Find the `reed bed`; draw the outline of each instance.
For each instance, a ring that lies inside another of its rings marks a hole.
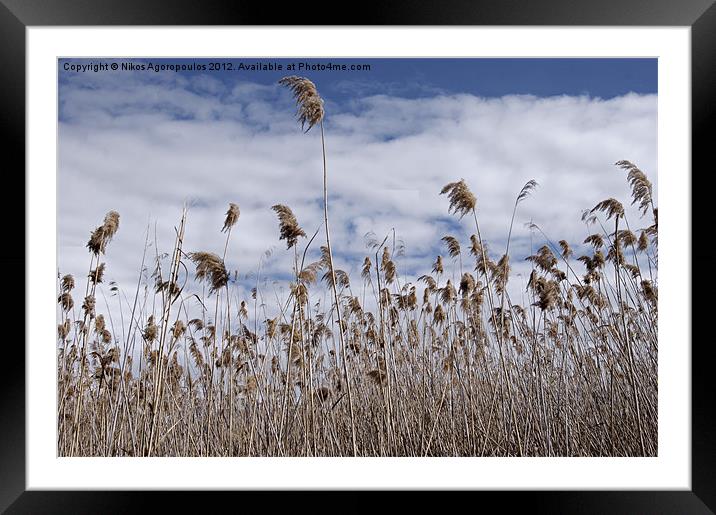
[[[590,250],[577,257],[566,240],[552,241],[541,227],[531,223],[530,230],[543,245],[526,257],[509,254],[516,213],[538,184],[532,180],[517,192],[504,254],[488,249],[480,230],[478,199],[464,179],[449,183],[440,191],[447,210],[475,231],[465,242],[449,234],[440,241],[446,253],[425,266],[426,273],[413,282],[400,275],[399,250],[390,236],[370,238],[359,278],[334,267],[329,227],[328,192],[323,103],[313,83],[303,77],[287,77],[281,81],[295,96],[302,128],[320,127],[323,157],[324,235],[306,234],[288,205],[272,206],[278,221],[278,235],[294,259],[286,295],[268,306],[274,292],[263,291],[260,262],[251,294],[245,299],[225,266],[233,232],[240,224],[239,205],[229,205],[221,230],[227,237],[218,253],[183,248],[188,216],[185,208],[175,230],[175,243],[165,260],[147,244],[140,268],[152,268],[151,285],[140,279],[133,294],[124,293],[123,313],[100,312],[96,299],[118,286],[104,283],[105,260],[121,218],[112,210],[90,235],[87,280],[80,286],[71,275],[58,275],[58,448],[59,456],[653,456],[657,454],[658,213],[647,176],[634,163],[619,161],[641,215],[634,230],[620,202],[610,197],[582,215],[588,237],[578,248]],[[526,260],[532,268],[520,305],[510,295],[511,261]]]

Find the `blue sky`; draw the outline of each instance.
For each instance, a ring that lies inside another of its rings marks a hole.
[[[500,97],[506,95],[533,95],[541,97],[559,95],[584,95],[606,99],[630,93],[656,94],[658,86],[658,60],[653,58],[633,59],[614,59],[598,58],[588,59],[560,58],[528,59],[524,58],[436,59],[263,59],[248,58],[244,59],[155,59],[101,60],[106,63],[119,62],[149,63],[154,62],[183,64],[194,63],[233,63],[232,71],[183,71],[178,74],[187,77],[208,75],[228,85],[240,80],[266,85],[273,84],[288,73],[305,74],[299,71],[287,72],[286,67],[292,63],[310,63],[370,64],[370,71],[310,71],[313,80],[321,84],[322,94],[335,102],[349,102],[355,98],[356,88],[363,94],[398,94],[402,97],[411,98],[431,96],[438,92],[449,94],[464,93],[485,97]],[[252,64],[257,62],[279,64],[285,68],[281,71],[250,71],[237,69],[240,63]],[[67,78],[76,74],[62,70],[64,62],[81,63],[94,62],[89,59],[60,59],[59,74],[60,84],[66,83]]]
[[[517,94],[528,94],[538,96],[569,95],[586,95],[602,98],[611,98],[629,93],[657,93],[657,59],[569,59],[316,59],[290,59],[264,60],[285,65],[294,62],[320,63],[326,61],[350,64],[370,63],[371,71],[355,71],[339,76],[330,71],[311,71],[315,81],[321,81],[324,92],[336,101],[350,100],[352,94],[343,84],[345,80],[365,82],[373,93],[387,93],[392,87],[403,96],[410,98],[427,96],[437,91],[448,93],[469,93],[477,96],[494,97]],[[271,84],[283,76],[285,72],[241,72],[242,78],[262,84]],[[227,72],[222,75],[223,80],[232,81],[234,73]],[[255,60],[247,59],[242,61],[250,64]]]
[[[394,229],[407,248],[398,267],[408,281],[429,271],[437,253],[445,254],[439,239],[449,233],[466,245],[474,227],[447,214],[447,200],[438,193],[444,184],[464,177],[477,197],[483,235],[497,257],[504,245],[514,198],[524,183],[535,178],[541,186],[519,208],[511,248],[514,273],[523,273],[530,247],[541,243],[523,227],[526,221],[536,221],[554,241],[564,238],[577,248],[587,233],[579,214],[609,196],[629,203],[625,174],[612,165],[623,158],[637,163],[656,183],[657,60],[653,59],[308,59],[230,59],[235,68],[239,63],[321,62],[371,64],[371,71],[152,72],[148,71],[65,72],[65,64],[122,63],[128,60],[59,60],[59,156],[58,219],[60,272],[85,276],[88,259],[85,246],[88,234],[111,208],[121,212],[120,229],[106,256],[108,279],[129,285],[135,283],[147,226],[155,227],[160,251],[170,250],[182,203],[190,203],[186,250],[223,251],[223,236],[219,231],[229,201],[239,203],[242,212],[227,258],[227,267],[249,277],[266,251],[273,251],[263,266],[268,277],[285,278],[292,258],[278,239],[278,226],[270,206],[279,202],[291,207],[308,234],[322,223],[320,141],[316,130],[303,135],[295,119],[295,108],[289,92],[275,83],[282,76],[296,74],[313,79],[325,101],[331,220],[336,266],[348,270],[356,283],[360,282],[357,270],[367,252],[363,236],[370,231],[381,237]],[[168,64],[226,62],[230,60],[130,60],[136,64]],[[642,227],[635,210],[630,210],[633,228]]]

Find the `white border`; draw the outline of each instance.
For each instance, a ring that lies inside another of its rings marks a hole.
[[[690,28],[660,28],[254,28],[60,28],[30,27],[27,31],[27,207],[28,233],[27,324],[27,489],[143,489],[320,488],[635,489],[690,489],[690,282],[690,237]],[[56,231],[52,220],[56,220],[57,61],[58,57],[130,56],[355,57],[480,57],[659,57],[659,126],[660,282],[659,365],[659,457],[653,458],[443,458],[426,459],[362,458],[357,459],[301,458],[284,459],[262,458],[56,458],[55,357],[51,343],[55,339]]]

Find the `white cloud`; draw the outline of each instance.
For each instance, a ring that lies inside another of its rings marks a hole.
[[[525,182],[534,177],[541,186],[520,205],[513,234],[512,261],[517,272],[529,251],[530,235],[522,223],[533,219],[553,240],[566,239],[576,247],[586,236],[580,212],[611,196],[630,204],[626,175],[612,164],[626,158],[642,168],[656,185],[657,96],[629,94],[609,100],[581,97],[549,97],[513,96],[486,99],[468,95],[437,94],[428,98],[408,99],[384,95],[357,98],[344,110],[327,99],[326,135],[332,236],[338,267],[352,271],[355,284],[363,257],[369,253],[362,237],[371,230],[382,239],[393,227],[407,248],[400,267],[413,277],[429,272],[444,234],[454,234],[466,245],[474,223],[447,215],[448,199],[438,194],[443,185],[463,177],[476,195],[482,234],[496,254],[503,251],[515,197]],[[134,288],[147,229],[156,223],[159,251],[170,251],[184,200],[190,204],[184,249],[223,252],[224,236],[220,231],[229,201],[241,205],[241,217],[232,236],[227,266],[243,275],[255,270],[264,251],[276,248],[264,269],[268,275],[289,273],[292,255],[278,239],[278,223],[269,206],[278,203],[289,205],[309,236],[322,224],[322,178],[320,133],[315,129],[304,135],[293,117],[295,108],[287,90],[240,81],[232,86],[202,75],[189,80],[178,74],[101,74],[69,78],[62,85],[59,160],[58,223],[60,272],[84,277],[90,259],[84,247],[90,232],[111,208],[121,213],[120,229],[107,254],[107,279]],[[632,228],[642,227],[635,209],[627,209]],[[321,232],[313,246],[316,253],[324,238]]]

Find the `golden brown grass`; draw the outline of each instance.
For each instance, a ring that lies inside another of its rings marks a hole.
[[[183,212],[168,266],[156,258],[153,277],[156,288],[145,288],[141,281],[127,303],[130,313],[102,312],[97,300],[106,266],[98,261],[119,228],[119,215],[112,210],[89,239],[90,265],[84,292],[79,293],[73,276],[58,277],[58,455],[65,456],[650,456],[657,454],[657,357],[658,345],[657,212],[646,175],[630,162],[620,160],[641,215],[652,219],[645,228],[632,232],[621,203],[611,197],[584,214],[589,253],[575,257],[580,242],[554,241],[535,223],[529,227],[544,244],[529,256],[511,255],[509,246],[516,210],[537,185],[531,180],[517,193],[506,248],[496,255],[487,250],[480,233],[477,198],[464,180],[449,183],[438,193],[448,195],[446,209],[461,218],[472,214],[475,232],[465,243],[451,234],[442,238],[449,260],[438,256],[415,285],[401,276],[397,249],[388,239],[373,242],[356,279],[333,267],[328,220],[323,103],[313,83],[297,76],[283,79],[298,101],[300,124],[322,128],[325,244],[319,261],[305,263],[311,243],[288,206],[272,206],[279,219],[279,238],[294,252],[289,295],[268,307],[270,295],[260,284],[261,263],[250,298],[238,299],[238,286],[231,281],[225,265],[232,229],[240,230],[238,205],[230,203],[221,232],[227,233],[222,255],[206,251],[183,252],[183,235],[188,216]],[[532,267],[522,303],[511,297],[514,263],[526,259]],[[179,277],[193,265],[201,290],[187,291]],[[332,293],[332,302],[324,304],[326,288]]]

